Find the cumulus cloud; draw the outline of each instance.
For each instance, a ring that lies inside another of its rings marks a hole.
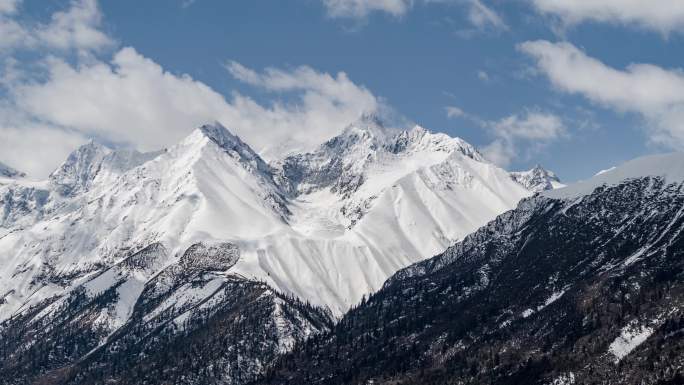
[[[100,30],[102,20],[102,16],[96,0],[73,0],[66,10],[55,12],[47,23],[32,22],[25,20],[20,21],[16,18],[20,0],[0,0],[0,50],[28,49],[73,50],[83,53],[114,46],[114,41]]]
[[[88,139],[79,133],[28,120],[21,120],[13,124],[7,115],[3,115],[0,125],[0,134],[3,138],[0,142],[0,162],[8,164],[33,177],[44,177],[58,165],[66,159],[66,155]]]
[[[344,72],[334,75],[318,72],[307,66],[298,67],[288,71],[269,67],[260,73],[248,68],[234,61],[226,62],[226,68],[232,76],[241,81],[268,91],[282,93],[293,93],[298,97],[294,103],[277,103],[266,107],[258,105],[244,96],[237,95],[233,98],[232,105],[241,109],[242,115],[239,119],[241,126],[253,133],[251,143],[267,157],[272,157],[282,153],[288,149],[306,149],[327,139],[339,132],[341,128],[365,112],[378,110],[383,105],[369,90],[352,82]],[[265,140],[261,138],[265,127],[269,129],[268,136],[276,140]]]
[[[96,50],[113,45],[113,40],[99,29],[102,21],[102,15],[97,4],[96,0],[73,0],[70,7],[66,10],[57,12],[52,15],[50,23],[39,27],[36,32],[36,38],[41,42],[50,47],[63,50],[68,49],[75,48],[79,50]]]
[[[548,78],[554,87],[563,92],[582,95],[593,102],[616,111],[637,113],[644,118],[649,128],[650,138],[655,142],[674,148],[682,148],[684,144],[684,72],[680,69],[666,69],[650,64],[632,64],[623,69],[613,68],[590,56],[572,44],[563,42],[534,41],[521,44],[519,49],[534,59],[538,70]]]
[[[16,12],[18,7],[19,1],[20,0],[0,0],[0,14],[11,14]]]
[[[524,109],[521,113],[513,114],[499,120],[488,120],[474,114],[469,113],[456,106],[446,106],[445,110],[448,118],[458,118],[469,122],[486,130],[494,140],[480,149],[483,154],[487,159],[506,169],[514,159],[525,159],[539,152],[551,143],[567,136],[567,131],[563,119],[555,114],[537,109]]]
[[[235,62],[229,63],[228,68],[235,77],[252,85],[273,91],[294,93],[294,100],[289,103],[276,102],[271,105],[260,105],[249,97],[236,93],[228,100],[208,86],[185,75],[177,76],[166,71],[158,64],[143,56],[134,49],[127,47],[117,52],[110,63],[98,62],[75,67],[62,60],[52,58],[48,62],[48,80],[15,85],[12,90],[15,105],[35,119],[57,127],[66,127],[84,137],[95,137],[105,141],[133,146],[143,150],[152,150],[175,144],[197,126],[217,119],[267,157],[273,158],[291,150],[309,149],[332,136],[365,111],[375,110],[380,103],[366,88],[355,85],[343,72],[334,76],[316,71],[308,67],[300,67],[287,71],[270,68],[260,74]]]
[[[522,156],[528,156],[538,151],[552,142],[566,135],[566,128],[561,118],[551,113],[527,110],[521,114],[515,114],[497,121],[485,122],[485,127],[489,129],[495,139],[481,150],[487,159],[503,167],[507,167],[513,160]]]
[[[61,127],[68,127],[90,137],[97,137],[108,141],[134,144],[144,150],[156,149],[176,141],[193,126],[210,120],[227,107],[225,99],[205,85],[185,76],[176,76],[167,72],[160,66],[129,47],[117,52],[110,63],[96,61],[90,64],[75,67],[62,60],[54,59],[47,60],[48,80],[16,85],[12,90],[15,103],[19,108],[42,121]]]
[[[577,24],[585,21],[604,22],[619,24],[636,25],[663,33],[667,33],[684,29],[684,2],[676,0],[552,0],[531,0],[532,3],[540,12],[557,16],[564,24],[569,25]]]

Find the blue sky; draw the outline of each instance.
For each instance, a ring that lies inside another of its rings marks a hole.
[[[603,169],[644,154],[680,150],[683,144],[684,91],[675,86],[682,82],[684,11],[677,0],[656,0],[647,7],[631,0],[610,0],[596,6],[587,0],[429,0],[262,0],[76,1],[0,0],[0,32],[15,24],[19,26],[19,38],[0,37],[0,57],[3,74],[0,131],[9,139],[0,145],[0,161],[43,176],[74,146],[92,137],[116,145],[148,150],[171,144],[202,120],[219,119],[260,151],[268,152],[292,137],[294,148],[309,139],[319,141],[331,135],[361,110],[381,106],[427,128],[466,139],[508,170],[527,169],[539,162],[568,182],[586,178]],[[39,158],[27,156],[27,148],[44,148]]]

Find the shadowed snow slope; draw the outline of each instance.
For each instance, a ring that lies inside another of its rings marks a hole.
[[[26,175],[25,174],[10,167],[0,162],[0,178],[18,178],[23,177]]]
[[[276,289],[326,307],[339,316],[364,295],[377,290],[390,275],[405,266],[438,253],[504,211],[513,208],[520,199],[531,194],[503,170],[484,160],[474,148],[460,139],[432,133],[418,126],[406,131],[389,130],[372,117],[365,117],[311,153],[294,155],[270,165],[228,130],[217,124],[200,127],[176,146],[156,153],[141,154],[134,151],[114,151],[92,142],[76,150],[44,183],[16,180],[0,186],[0,203],[3,209],[0,231],[0,321],[43,299],[66,292],[87,282],[131,254],[157,243],[169,251],[148,271],[134,275],[139,282],[120,299],[119,309],[130,309],[145,282],[166,267],[177,264],[190,245],[229,242],[239,249],[239,260],[229,266],[229,273],[266,282]],[[115,324],[123,324],[130,311],[121,310]]]

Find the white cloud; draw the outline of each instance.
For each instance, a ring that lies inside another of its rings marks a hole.
[[[285,71],[280,69],[268,68],[261,74],[249,69],[234,61],[226,63],[226,68],[235,78],[248,84],[272,91],[302,91],[306,92],[304,99],[322,99],[330,100],[333,104],[355,106],[355,110],[361,111],[368,108],[375,109],[377,103],[376,99],[368,90],[353,83],[343,71],[334,76],[326,73],[320,73],[307,66],[300,66],[291,71]]]
[[[488,73],[483,70],[479,70],[477,73],[477,78],[484,82],[488,82],[490,79],[490,75],[489,77]]]
[[[468,18],[472,25],[477,29],[482,30],[490,28],[496,30],[506,30],[508,27],[499,14],[484,4],[479,0],[468,0],[469,7]]]
[[[18,23],[0,13],[0,51],[1,51],[20,46],[24,46],[32,44],[33,37]]]
[[[684,1],[678,0],[531,0],[532,4],[541,12],[557,16],[567,25],[577,24],[585,21],[604,22],[620,24],[632,24],[663,33],[679,30],[680,32],[684,27]]]
[[[454,106],[447,106],[445,108],[447,115],[448,118],[458,118],[466,116],[466,114],[461,108]]]
[[[74,67],[64,61],[54,58],[47,61],[48,73],[47,80],[16,85],[12,90],[16,105],[32,116],[56,126],[70,128],[90,137],[99,137],[108,141],[128,143],[138,146],[144,150],[156,149],[177,141],[194,126],[210,120],[227,107],[224,98],[205,85],[185,76],[176,76],[165,71],[157,64],[139,54],[133,48],[124,48],[115,54],[111,63],[98,62]]]
[[[297,101],[293,103],[277,103],[268,107],[263,107],[240,95],[234,97],[232,104],[242,112],[241,120],[244,127],[256,133],[250,143],[267,156],[279,153],[286,147],[303,149],[318,144],[339,132],[341,128],[365,112],[378,110],[383,107],[381,102],[367,89],[352,82],[345,73],[341,72],[334,76],[326,73],[320,73],[307,66],[298,67],[290,71],[268,68],[261,74],[236,62],[228,62],[225,67],[235,78],[249,84],[272,92],[293,93],[297,95]],[[258,138],[265,127],[269,127],[268,140]]]
[[[361,19],[365,18],[370,14],[374,12],[384,12],[396,17],[404,15],[413,5],[413,0],[322,0],[330,17],[337,18],[352,18]]]
[[[482,149],[486,158],[503,167],[507,167],[513,159],[532,154],[552,142],[566,135],[566,129],[561,118],[551,113],[527,110],[521,115],[515,114],[494,122],[486,122],[485,126],[489,129],[494,137],[494,141]]]
[[[50,47],[64,50],[74,48],[80,50],[95,50],[107,47],[113,45],[113,40],[99,29],[101,24],[102,16],[96,0],[73,0],[69,9],[54,13],[49,24],[38,28],[37,33],[38,40]]]
[[[16,19],[19,1],[5,0],[0,0],[0,50],[20,49],[39,49],[60,50],[64,51],[73,49],[81,53],[98,50],[114,46],[114,40],[98,29],[101,27],[102,15],[95,0],[73,0],[66,10],[55,12],[48,23],[38,23]]]
[[[466,18],[473,28],[458,32],[463,35],[471,35],[475,32],[485,30],[506,30],[508,27],[501,16],[491,8],[487,6],[480,0],[322,0],[323,4],[326,8],[329,16],[335,18],[341,18],[362,20],[366,19],[369,15],[375,12],[385,13],[394,17],[399,17],[403,16],[417,4],[427,5],[432,4],[452,4],[467,8]]]
[[[640,114],[650,126],[651,139],[656,142],[674,148],[681,148],[684,144],[684,72],[680,69],[666,69],[650,64],[632,64],[623,69],[615,69],[588,55],[570,43],[553,43],[546,41],[536,41],[521,44],[519,49],[534,58],[538,69],[545,74],[556,88],[564,92],[582,95],[593,102],[620,112],[631,112]]]
[[[66,127],[76,138],[93,137],[136,147],[142,150],[151,150],[174,144],[200,124],[218,120],[235,132],[258,151],[275,156],[286,150],[311,148],[334,135],[363,112],[378,109],[379,102],[368,90],[355,84],[343,73],[334,76],[316,71],[308,67],[300,67],[290,71],[271,69],[258,73],[233,62],[229,66],[236,77],[253,85],[274,91],[294,93],[295,100],[289,104],[277,102],[269,106],[260,105],[248,97],[235,93],[229,101],[204,84],[186,75],[177,76],[165,71],[160,65],[141,55],[132,48],[124,48],[115,54],[110,64],[97,61],[74,66],[53,57],[45,63],[48,69],[47,80],[15,83],[10,87],[15,107],[32,119],[40,121],[60,132]],[[24,164],[11,161],[22,156],[8,147],[3,155],[9,164],[34,174],[45,175],[55,164],[43,169],[28,169]]]
[[[19,4],[21,0],[0,0],[0,14],[12,14],[16,12]]]
[[[78,133],[57,128],[53,126],[24,120],[18,121],[14,124],[8,120],[4,114],[0,124],[0,134],[3,138],[0,142],[0,161],[32,176],[44,177],[53,170],[59,164],[65,160],[67,154],[86,141],[87,139]]]
[[[232,61],[227,67],[233,76],[249,84],[277,94],[276,102],[262,105],[248,97],[235,92],[228,99],[208,86],[185,75],[175,75],[130,47],[114,51],[110,60],[97,59],[108,54],[104,50],[95,55],[89,53],[113,45],[113,40],[99,29],[102,16],[94,0],[73,1],[67,10],[54,14],[49,23],[29,25],[16,23],[20,29],[33,39],[32,44],[21,43],[20,48],[32,50],[38,57],[27,63],[9,55],[0,65],[0,86],[5,89],[0,104],[0,160],[35,177],[44,177],[79,144],[90,138],[146,150],[154,150],[174,144],[199,125],[217,120],[232,130],[258,151],[275,156],[287,150],[306,149],[323,142],[363,113],[381,108],[381,102],[366,89],[353,83],[344,72],[332,76],[304,66],[290,70],[268,69],[259,73]],[[85,54],[74,57],[68,54],[73,49]],[[17,11],[6,7],[8,13]],[[15,21],[10,15],[6,20]]]
[[[29,44],[31,40],[31,37],[26,29],[16,21],[11,18],[17,11],[20,1],[16,0],[0,0],[0,51],[19,46]]]

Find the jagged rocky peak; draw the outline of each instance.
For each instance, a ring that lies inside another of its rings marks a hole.
[[[16,179],[17,178],[22,178],[26,176],[26,174],[11,167],[1,162],[0,163],[0,177]]]
[[[49,177],[50,182],[55,185],[62,195],[68,195],[81,188],[86,188],[99,171],[103,160],[112,150],[92,140],[78,148],[69,155],[65,162],[54,171]]]
[[[556,189],[557,188],[565,187],[555,173],[545,169],[541,165],[537,164],[535,167],[528,171],[512,172],[510,174],[512,179],[520,184],[530,191],[534,192],[538,192]]]
[[[112,149],[94,140],[90,141],[73,151],[67,158],[48,178],[50,182],[60,194],[67,196],[88,189],[95,178],[104,170],[118,175],[136,167],[152,159],[165,152],[164,150],[143,153],[131,148]]]
[[[250,146],[241,140],[241,138],[234,134],[228,129],[217,121],[210,124],[206,124],[199,127],[194,133],[204,136],[226,151],[234,156],[240,161],[250,164],[258,170],[264,172],[270,171],[270,167]]]
[[[390,126],[376,113],[365,113],[355,122],[349,125],[342,134],[328,142],[335,145],[364,143],[372,150],[382,150],[393,154],[410,153],[423,151],[432,152],[456,152],[475,160],[480,161],[485,160],[474,147],[459,137],[452,137],[446,134],[433,132],[419,125],[414,125],[407,129],[394,128]]]
[[[459,138],[455,138],[443,133],[434,133],[418,125],[405,129],[392,128],[377,113],[366,113],[349,125],[338,135],[324,143],[315,150],[308,153],[291,155],[277,164],[282,171],[281,178],[289,191],[296,193],[307,193],[317,189],[330,187],[332,191],[345,196],[354,191],[365,181],[367,171],[375,165],[382,163],[384,168],[403,167],[398,165],[416,156],[421,159],[415,163],[409,169],[420,163],[426,166],[443,160],[453,154],[459,154],[480,162],[486,161],[473,146]]]
[[[392,137],[392,140],[385,146],[389,151],[396,154],[407,152],[415,152],[422,151],[437,152],[458,153],[477,161],[484,161],[483,156],[479,153],[475,147],[462,139],[457,137],[452,137],[443,133],[435,133],[430,131],[419,125],[416,125],[410,129],[401,131]]]
[[[345,127],[343,131],[337,136],[327,141],[322,147],[335,151],[339,151],[341,155],[355,149],[376,150],[381,147],[386,140],[392,135],[393,130],[387,127],[383,121],[377,114],[371,113],[364,113],[359,119]]]

